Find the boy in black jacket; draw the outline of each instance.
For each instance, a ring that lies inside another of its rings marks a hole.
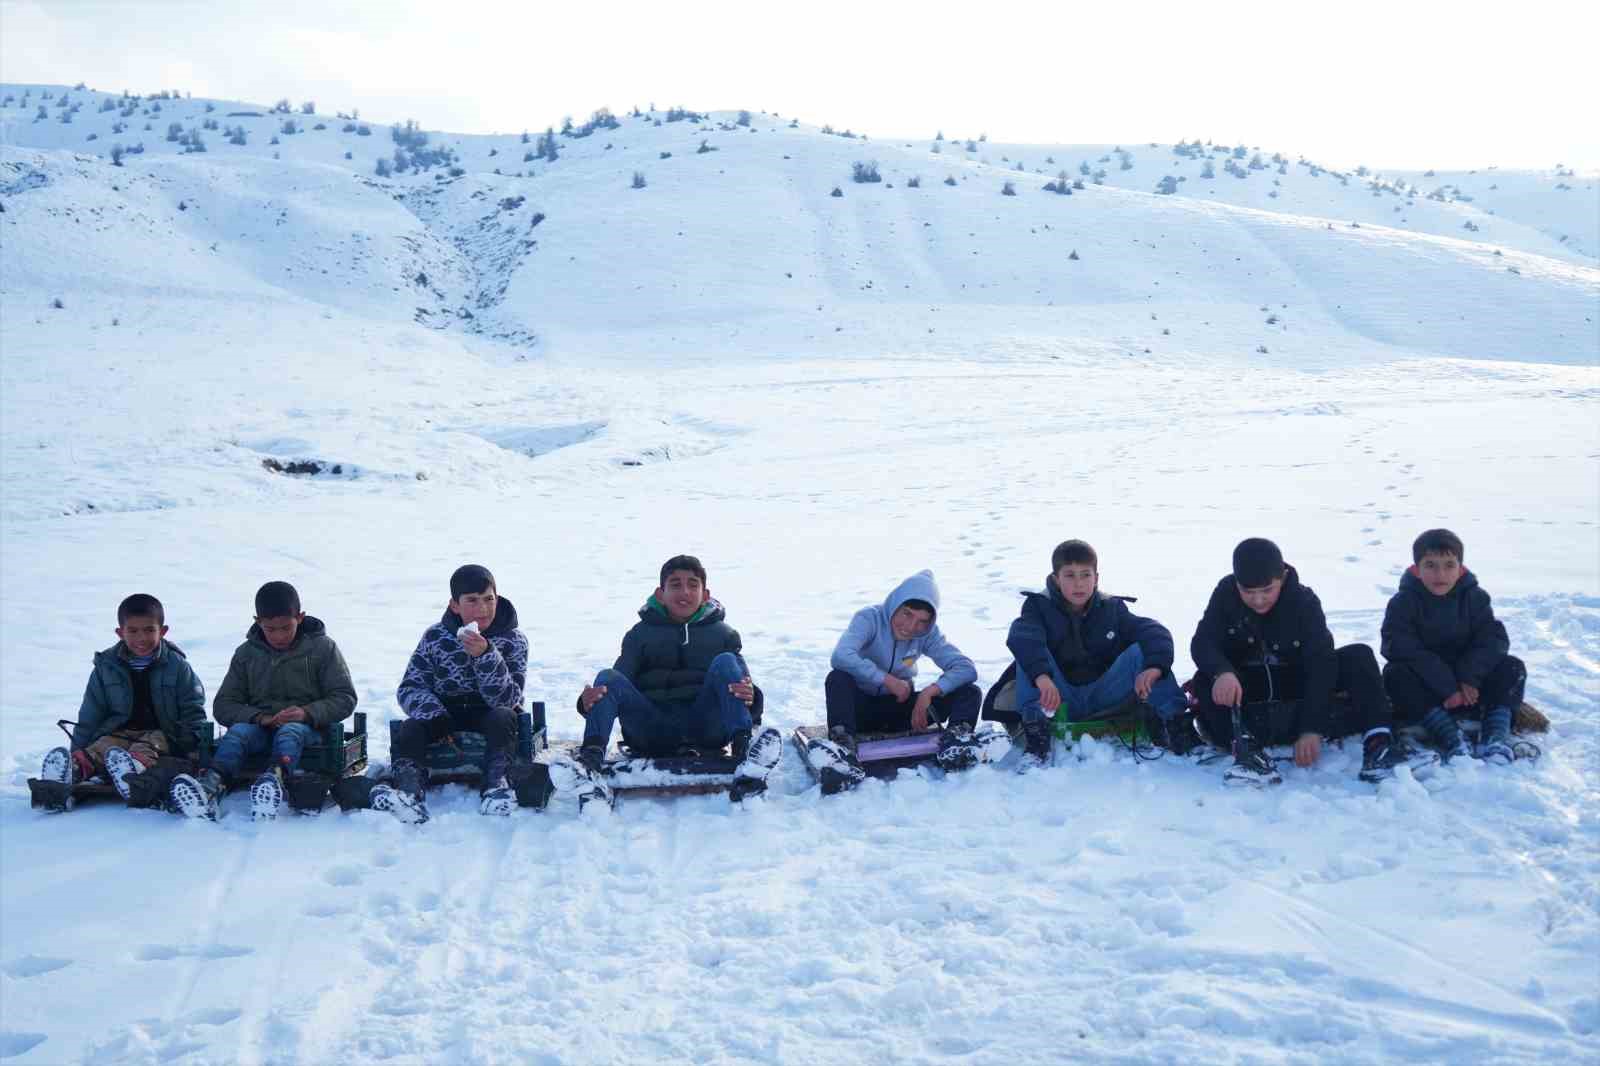
[[[1304,584],[1273,542],[1258,537],[1242,540],[1233,553],[1233,572],[1217,584],[1191,644],[1191,655],[1200,672],[1194,680],[1199,716],[1214,743],[1233,746],[1236,760],[1225,776],[1230,782],[1277,783],[1280,779],[1245,720],[1234,713],[1246,703],[1272,702],[1285,718],[1275,729],[1294,741],[1294,761],[1303,768],[1316,764],[1324,736],[1363,735],[1362,780],[1374,782],[1387,778],[1410,754],[1390,732],[1391,714],[1371,647],[1357,644],[1336,649],[1317,595]],[[1352,707],[1348,717],[1336,714],[1331,695],[1337,690],[1349,693]],[[1236,737],[1234,721],[1242,726]]]
[[[1414,564],[1401,579],[1399,590],[1388,604],[1382,628],[1383,680],[1399,718],[1420,722],[1445,759],[1473,754],[1454,717],[1458,714],[1482,715],[1478,757],[1504,766],[1513,760],[1510,734],[1513,711],[1522,701],[1526,675],[1522,661],[1510,655],[1506,629],[1494,616],[1489,595],[1463,566],[1464,546],[1460,538],[1445,528],[1422,532],[1413,545]]]
[[[1132,614],[1123,598],[1104,595],[1098,588],[1098,555],[1088,543],[1074,539],[1059,544],[1052,553],[1052,571],[1042,592],[1026,592],[1020,615],[1011,625],[1006,642],[1016,661],[1016,701],[1024,732],[1025,756],[1019,767],[1027,769],[1049,761],[1051,719],[1060,714],[1068,721],[1087,721],[1132,699],[1149,703],[1164,722],[1186,708],[1186,700],[1172,673],[1174,647],[1171,632],[1158,622]]]
[[[638,611],[639,621],[624,636],[619,656],[611,669],[601,671],[579,697],[578,712],[587,719],[577,762],[591,775],[601,767],[614,724],[620,719],[624,739],[632,750],[647,755],[671,754],[685,748],[715,752],[729,745],[734,758],[752,766],[774,762],[781,749],[781,737],[775,729],[764,729],[753,742],[752,731],[761,714],[760,696],[742,656],[742,642],[738,632],[726,623],[724,607],[710,595],[704,566],[693,556],[681,555],[668,560],[660,570],[660,585]]]

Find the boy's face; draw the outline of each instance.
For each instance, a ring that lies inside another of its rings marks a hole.
[[[891,617],[891,628],[896,640],[906,641],[927,634],[931,628],[933,620],[932,612],[908,605],[902,605],[896,609]]]
[[[292,646],[296,638],[299,627],[305,616],[303,611],[298,614],[264,618],[259,616],[255,620],[267,642],[274,650],[286,650]]]
[[[669,573],[664,586],[656,590],[656,598],[666,607],[669,617],[678,622],[688,621],[709,597],[709,590],[696,573],[688,570],[676,570]]]
[[[143,616],[135,615],[127,618],[117,628],[115,632],[132,654],[141,657],[153,654],[156,650],[160,641],[168,632],[168,627],[154,616]]]
[[[489,586],[480,592],[462,594],[459,599],[451,599],[450,607],[462,620],[463,624],[478,623],[480,633],[487,632],[496,615],[498,600],[494,586]]]
[[[1430,593],[1436,596],[1444,596],[1454,589],[1463,572],[1460,560],[1452,554],[1425,554],[1417,565],[1418,575]]]
[[[1095,566],[1085,562],[1069,562],[1063,564],[1055,573],[1054,577],[1058,588],[1064,598],[1075,610],[1082,610],[1094,595],[1097,585],[1098,575]]]
[[[1279,599],[1285,579],[1281,576],[1263,586],[1248,588],[1236,582],[1239,595],[1246,605],[1259,614],[1265,614],[1271,611]]]

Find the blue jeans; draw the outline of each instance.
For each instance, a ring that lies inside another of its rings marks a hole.
[[[1089,721],[1133,697],[1134,680],[1144,669],[1144,655],[1139,645],[1135,644],[1125,650],[1100,677],[1085,685],[1070,685],[1052,658],[1051,674],[1062,700],[1058,715],[1064,713],[1066,721]],[[1168,719],[1186,706],[1187,702],[1179,685],[1169,671],[1154,683],[1147,701],[1163,719]],[[1041,708],[1039,692],[1032,678],[1019,665],[1016,678],[1016,697],[1018,712],[1024,723],[1044,721],[1052,717]]]
[[[287,774],[297,769],[304,749],[318,740],[317,731],[309,724],[297,722],[274,728],[261,726],[251,723],[241,723],[231,726],[217,745],[212,758],[212,768],[228,780],[236,777],[245,759],[271,752],[273,763],[282,765]]]
[[[583,745],[601,747],[608,746],[614,723],[620,718],[624,737],[632,748],[652,752],[669,752],[684,744],[718,749],[729,742],[735,733],[753,729],[749,707],[728,690],[728,686],[745,678],[747,672],[737,656],[724,652],[713,659],[696,698],[691,704],[662,707],[643,695],[625,675],[610,669],[601,671],[594,683],[607,689],[606,695],[596,702],[587,713]]]

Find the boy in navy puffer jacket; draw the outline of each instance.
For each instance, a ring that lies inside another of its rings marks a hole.
[[[1510,733],[1513,711],[1522,701],[1526,675],[1522,661],[1510,655],[1506,629],[1494,616],[1489,595],[1463,566],[1464,546],[1459,537],[1445,528],[1422,532],[1413,545],[1414,564],[1402,577],[1398,592],[1390,599],[1383,623],[1381,651],[1387,661],[1382,677],[1398,718],[1420,722],[1446,759],[1473,754],[1456,723],[1456,715],[1482,715],[1479,757],[1502,765],[1513,760]]]

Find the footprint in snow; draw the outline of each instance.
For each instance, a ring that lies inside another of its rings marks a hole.
[[[323,880],[330,885],[337,886],[352,886],[360,883],[364,874],[362,868],[352,865],[343,865],[330,868],[323,875]]]
[[[29,978],[58,970],[70,966],[72,960],[32,955],[27,955],[0,966],[0,971],[14,978]]]

